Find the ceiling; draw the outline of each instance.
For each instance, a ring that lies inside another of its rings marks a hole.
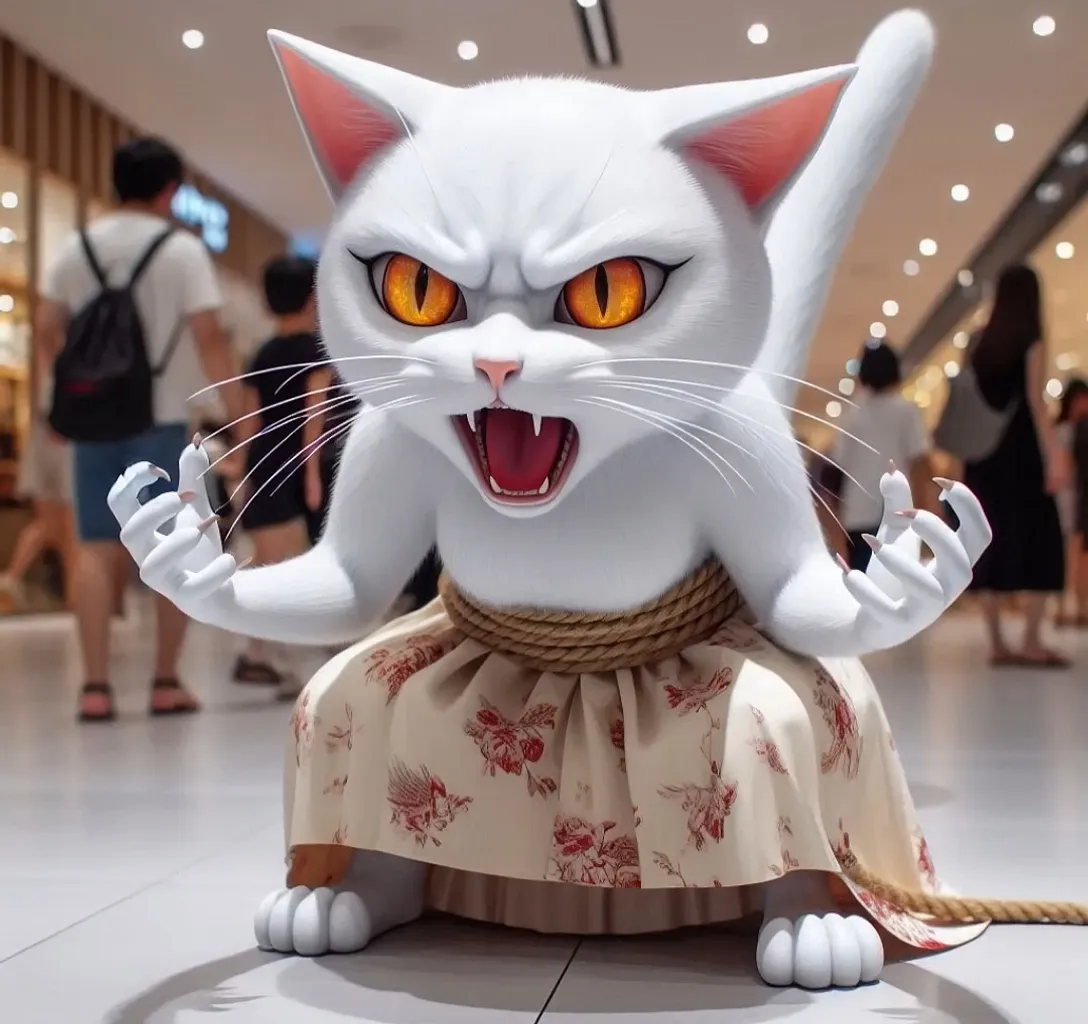
[[[321,231],[329,210],[299,135],[263,33],[271,26],[456,85],[516,73],[589,73],[571,0],[402,0],[395,4],[373,0],[191,0],[181,5],[142,0],[36,0],[0,8],[0,27],[137,125],[175,140],[195,164],[290,232]],[[930,0],[938,35],[937,63],[889,166],[867,204],[843,261],[809,370],[811,380],[833,388],[874,320],[886,320],[890,341],[904,340],[993,223],[998,220],[1088,99],[1088,3],[1076,0],[991,0]],[[629,86],[650,87],[775,74],[850,60],[877,20],[903,4],[892,0],[735,0],[727,5],[711,0],[613,0],[613,18],[624,67],[600,76]],[[1088,223],[1077,223],[1078,256],[1072,261],[1041,260],[1044,271],[1054,276],[1052,319],[1071,344],[1084,343],[1088,292],[1079,282],[1088,253]],[[755,21],[768,25],[771,39],[760,47],[747,42],[746,28]],[[1044,39],[1032,34],[1032,21],[1043,14],[1054,17],[1058,30]],[[194,27],[205,33],[205,46],[195,51],[182,47],[181,33]],[[470,63],[456,57],[457,43],[467,38],[478,42],[480,56]],[[994,125],[1013,124],[1016,136],[1005,145],[994,140]],[[971,189],[967,202],[953,202],[949,190],[958,183]],[[936,256],[918,255],[923,236],[938,241]],[[903,261],[914,258],[922,265],[916,277],[903,274]],[[880,314],[888,298],[900,304],[894,320]],[[1059,290],[1067,292],[1067,317],[1056,304]],[[805,405],[822,410],[825,404],[813,397]]]

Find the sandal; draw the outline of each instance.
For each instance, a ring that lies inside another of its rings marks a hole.
[[[180,715],[198,713],[201,709],[201,704],[175,679],[157,679],[152,682],[150,709],[150,715],[155,716]]]
[[[81,722],[110,722],[116,719],[112,688],[109,683],[93,682],[84,684],[80,691],[78,719]]]
[[[1018,664],[1022,667],[1065,670],[1072,667],[1071,661],[1058,653],[1050,650],[1044,650],[1038,655],[1020,654]]]
[[[280,686],[283,681],[283,676],[269,663],[251,659],[244,654],[240,654],[236,660],[232,673],[232,680],[240,684]]]

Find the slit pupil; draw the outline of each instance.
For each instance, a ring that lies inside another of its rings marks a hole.
[[[608,306],[609,296],[609,285],[607,272],[603,264],[597,266],[595,277],[595,287],[596,297],[601,317],[605,317]]]
[[[421,264],[417,272],[415,283],[415,298],[417,307],[417,311],[421,311],[424,307],[429,285],[429,272],[427,266]]]

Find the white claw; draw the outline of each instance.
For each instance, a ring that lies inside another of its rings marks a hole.
[[[489,476],[489,482],[490,486],[494,493],[498,494],[502,493],[502,489],[493,476]]]
[[[533,413],[532,416],[534,432],[536,436],[540,436],[542,425],[542,416],[537,413]]]
[[[542,496],[546,494],[549,488],[550,484],[550,480],[546,478],[537,493]]]
[[[475,434],[476,432],[475,417],[475,413],[466,414],[466,419],[470,430]]]

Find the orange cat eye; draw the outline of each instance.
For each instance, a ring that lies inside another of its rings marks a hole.
[[[646,307],[647,293],[645,277],[639,260],[632,258],[618,258],[607,261],[585,271],[568,282],[563,288],[563,298],[567,313],[575,325],[588,329],[610,329],[628,324],[642,315]]]
[[[381,289],[383,304],[390,315],[404,324],[421,327],[434,327],[446,323],[455,313],[459,305],[461,296],[459,288],[450,280],[416,259],[403,254],[396,254],[389,258],[384,271]]]

